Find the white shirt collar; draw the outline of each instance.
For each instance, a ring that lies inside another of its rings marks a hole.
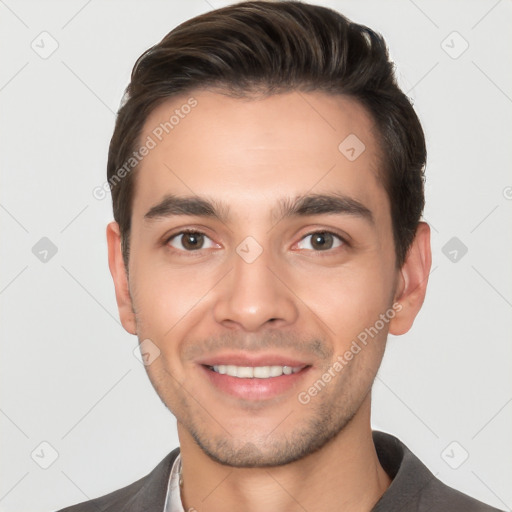
[[[180,454],[178,454],[171,469],[163,512],[184,512],[184,510],[181,499],[179,480],[179,474],[181,467],[181,459]]]

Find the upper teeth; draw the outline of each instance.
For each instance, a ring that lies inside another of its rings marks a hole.
[[[288,375],[299,372],[303,367],[277,366],[248,367],[231,365],[213,365],[213,370],[221,374],[225,374],[229,376],[241,378],[264,378],[277,377],[284,374]]]

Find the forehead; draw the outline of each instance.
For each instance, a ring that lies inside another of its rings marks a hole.
[[[264,201],[311,192],[320,193],[334,190],[378,207],[386,198],[383,186],[379,178],[379,150],[371,117],[359,103],[347,97],[316,92],[312,93],[293,92],[256,99],[235,99],[216,92],[198,90],[166,101],[156,108],[148,117],[139,140],[141,144],[149,143],[152,148],[139,164],[136,175],[133,214],[137,216],[168,193],[214,197],[223,203],[236,205],[248,209]]]

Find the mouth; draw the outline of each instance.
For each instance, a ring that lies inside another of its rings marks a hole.
[[[245,379],[249,378],[264,379],[279,377],[282,375],[289,375],[297,373],[304,369],[307,365],[293,367],[285,365],[259,366],[254,367],[250,366],[241,366],[220,364],[222,365],[206,366],[211,370],[222,375]]]
[[[211,361],[198,363],[202,373],[217,392],[250,401],[262,401],[288,394],[297,388],[311,369],[313,365],[290,360],[282,361],[280,365],[277,360],[257,361],[259,362],[249,361],[245,358],[234,361],[232,356],[229,362],[218,358]]]

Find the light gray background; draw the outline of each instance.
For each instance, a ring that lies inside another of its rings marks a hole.
[[[0,279],[1,324],[1,447],[0,511],[48,511],[110,492],[147,474],[177,443],[175,420],[159,400],[133,351],[138,342],[120,327],[107,260],[105,226],[112,219],[110,198],[95,200],[91,190],[105,181],[106,156],[116,111],[135,59],[181,21],[229,2],[213,1],[122,1],[74,0],[65,2],[0,0],[1,181],[0,206],[2,269]],[[392,338],[374,389],[374,426],[399,436],[442,481],[506,511],[512,506],[512,373],[511,369],[512,241],[511,113],[512,109],[512,2],[503,0],[431,0],[361,1],[317,1],[385,34],[398,69],[400,83],[414,101],[426,132],[429,150],[426,219],[432,226],[433,266],[426,302],[412,330],[406,336]],[[48,237],[59,251],[45,263],[31,251],[42,237]],[[469,249],[454,262],[453,246],[442,249],[453,236]],[[45,60],[37,53],[51,50],[52,38],[58,42],[58,49]],[[59,456],[46,470],[39,466],[52,462],[52,448],[40,444],[47,441]]]

